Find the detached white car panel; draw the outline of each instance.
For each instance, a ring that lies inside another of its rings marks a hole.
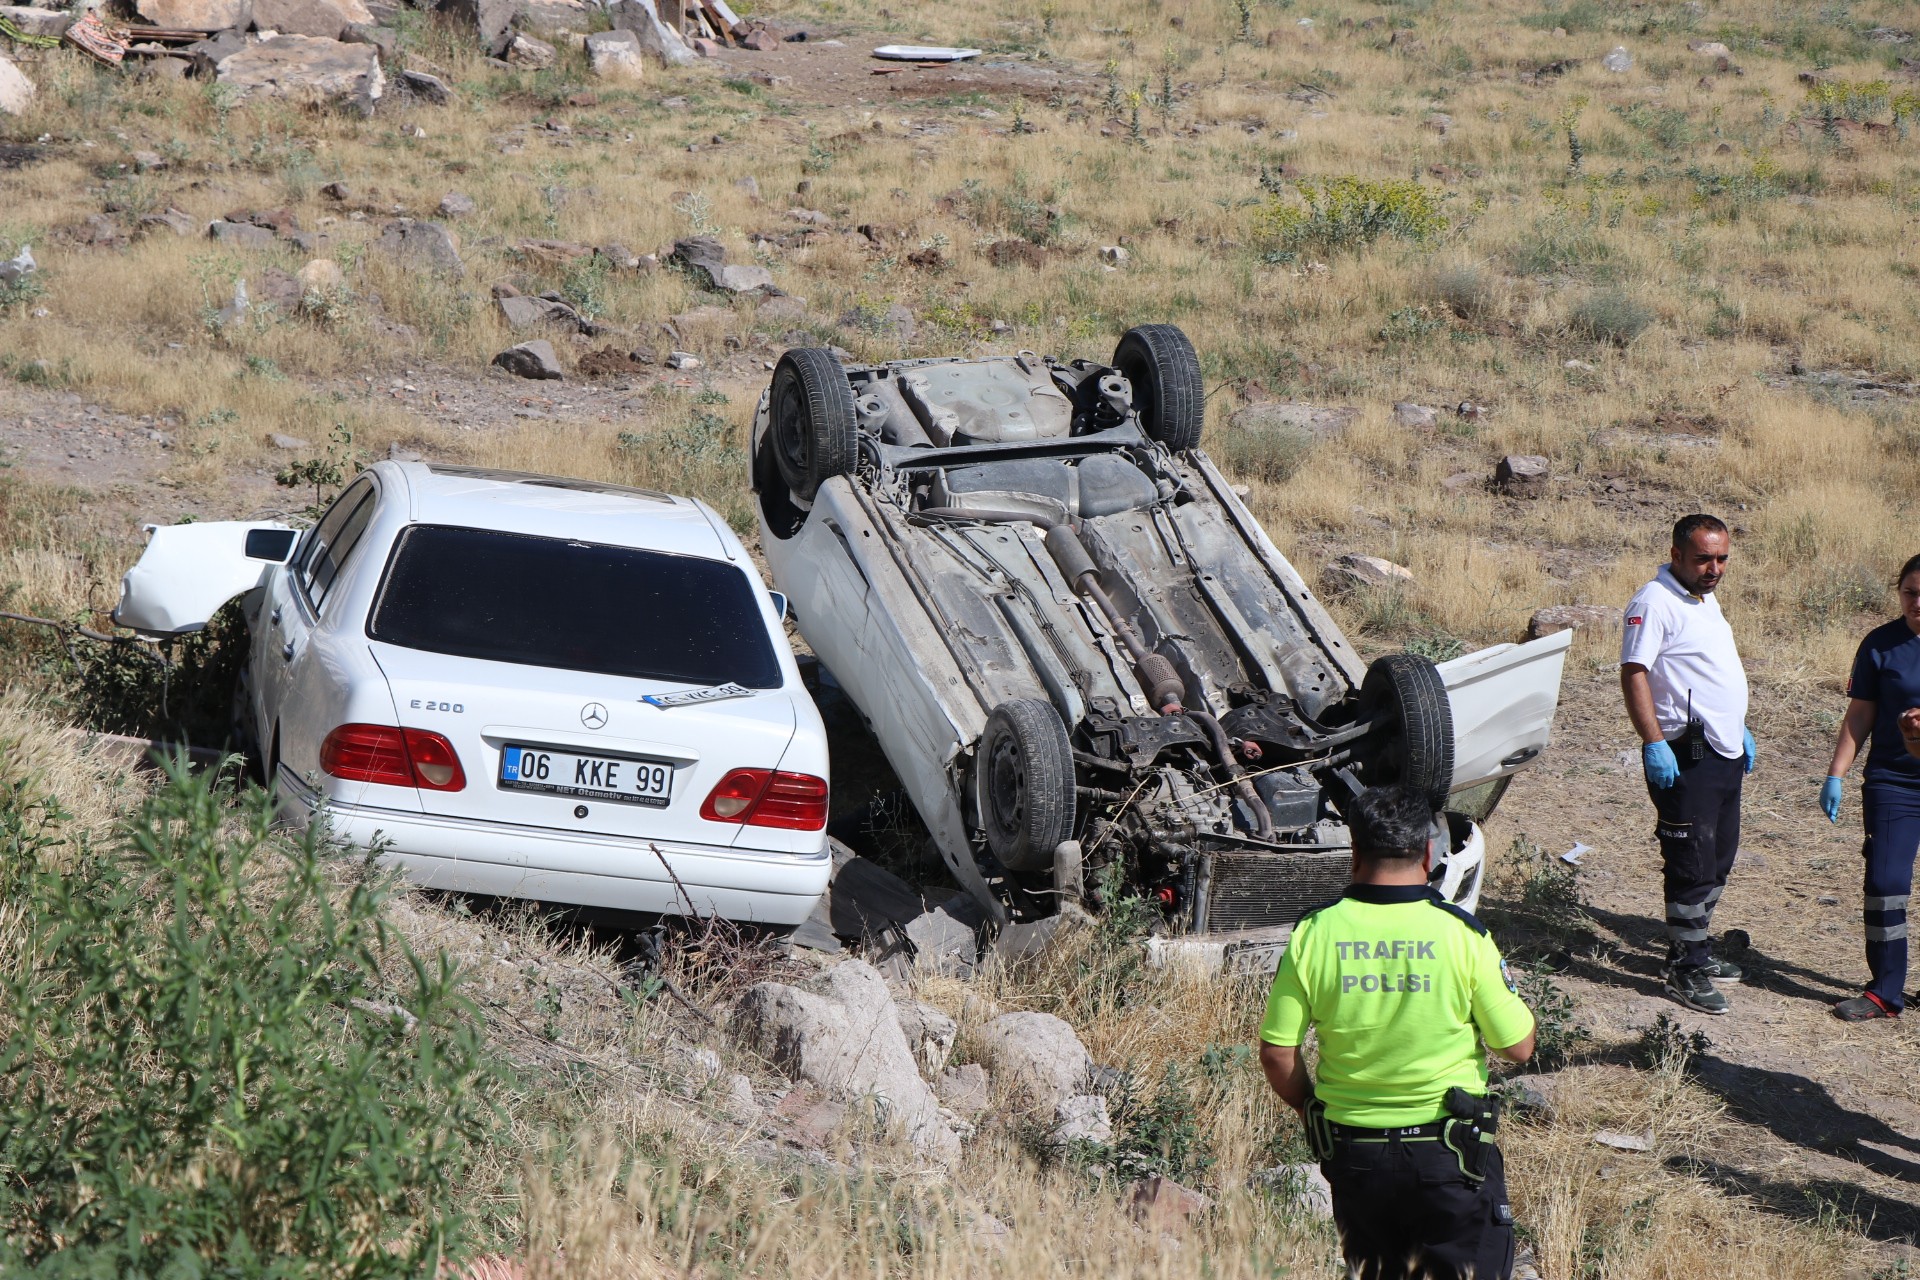
[[[229,601],[261,585],[273,568],[289,558],[298,532],[279,522],[209,522],[169,526],[146,525],[150,542],[137,563],[123,578],[121,597],[112,615],[115,623],[149,636],[167,637],[202,630],[217,611]]]
[[[1510,775],[1529,765],[1548,746],[1563,668],[1574,635],[1570,629],[1526,643],[1493,646],[1437,665],[1451,704],[1455,739],[1453,791],[1458,793]]]
[[[380,850],[420,882],[434,887],[652,912],[708,914],[772,924],[797,924],[808,916],[831,874],[825,834],[828,766],[825,733],[781,632],[781,613],[734,534],[706,506],[687,498],[514,473],[384,462],[360,475],[281,562],[248,571],[245,524],[203,541],[200,580],[192,592],[175,587],[193,526],[159,531],[123,590],[123,611],[152,625],[201,624],[228,597],[258,588],[243,715],[277,792],[345,841]]]

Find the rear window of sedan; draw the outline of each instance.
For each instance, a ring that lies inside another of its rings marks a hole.
[[[408,528],[397,543],[366,631],[372,638],[407,648],[474,659],[700,685],[735,683],[752,688],[776,688],[783,680],[761,609],[746,574],[733,564],[695,557],[471,528],[418,525]]]

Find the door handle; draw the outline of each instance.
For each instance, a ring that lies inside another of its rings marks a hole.
[[[291,661],[295,654],[295,644],[290,640],[282,644],[281,651],[284,660]]]

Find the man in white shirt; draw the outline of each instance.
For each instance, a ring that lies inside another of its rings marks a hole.
[[[1724,889],[1738,846],[1743,775],[1754,768],[1755,743],[1746,726],[1748,685],[1730,627],[1714,594],[1726,571],[1730,549],[1728,526],[1712,515],[1693,514],[1675,524],[1670,560],[1627,606],[1621,657],[1621,683],[1629,716],[1643,743],[1643,767],[1658,819],[1656,832],[1662,851],[1669,950],[1665,992],[1685,1006],[1707,1013],[1726,1014],[1729,1004],[1713,983],[1740,981],[1738,966],[1712,955],[1709,928],[1712,913]]]

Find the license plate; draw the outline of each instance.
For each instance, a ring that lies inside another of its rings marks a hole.
[[[674,765],[664,761],[580,754],[541,747],[506,745],[502,754],[499,784],[501,788],[663,808],[669,805]]]

